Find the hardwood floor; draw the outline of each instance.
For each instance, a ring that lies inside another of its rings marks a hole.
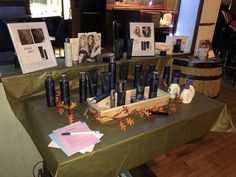
[[[158,177],[214,177],[236,177],[236,152],[236,133],[213,132],[209,132],[200,142],[193,144],[186,144],[163,155],[157,157],[147,164]]]
[[[147,168],[149,167],[156,176],[161,177],[236,177],[236,132],[227,133],[225,132],[213,132],[209,131],[204,138],[197,142],[193,143],[185,144],[177,148],[155,158],[147,163]],[[224,80],[222,86],[220,93],[215,99],[219,100],[227,104],[227,106],[232,115],[233,122],[236,126],[236,86],[232,87],[232,80]],[[145,175],[137,175],[137,173],[133,177],[141,177]],[[145,173],[149,170],[147,170],[143,173]],[[146,177],[150,175],[146,174]]]

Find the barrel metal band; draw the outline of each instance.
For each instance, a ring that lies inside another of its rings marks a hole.
[[[173,64],[179,66],[184,66],[194,68],[215,68],[222,67],[222,62],[219,61],[213,62],[194,63],[190,61],[183,60],[178,58],[174,58]]]
[[[206,80],[204,81],[211,80],[217,80],[222,78],[222,75],[210,76],[201,76],[191,75],[183,73],[181,73],[180,77],[194,80]]]

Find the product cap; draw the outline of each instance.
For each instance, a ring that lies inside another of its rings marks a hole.
[[[52,79],[52,74],[50,73],[46,73],[46,79]]]
[[[184,89],[189,89],[190,87],[190,86],[187,82],[184,87]]]
[[[149,73],[152,73],[155,69],[156,65],[154,64],[150,64],[149,67]]]
[[[115,60],[114,55],[112,56],[110,56],[110,63],[115,63]]]
[[[80,78],[81,80],[85,80],[86,78],[86,72],[80,72]]]
[[[173,82],[174,84],[178,83],[178,78],[174,77],[176,78],[173,78]]]
[[[67,75],[66,74],[62,74],[61,77],[62,81],[63,80],[67,79]]]
[[[187,79],[187,84],[192,85],[193,80],[189,79],[188,81]]]
[[[126,82],[128,81],[124,80],[118,80],[118,85],[117,92],[125,92],[126,90]]]
[[[135,65],[135,71],[139,71],[138,72],[140,71],[141,73],[142,69],[142,64],[139,63]]]

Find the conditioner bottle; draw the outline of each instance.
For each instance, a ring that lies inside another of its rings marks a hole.
[[[173,81],[169,87],[169,90],[168,90],[170,94],[170,98],[172,99],[176,99],[175,98],[177,94],[179,97],[180,93],[180,88],[178,84],[178,78],[174,78]]]

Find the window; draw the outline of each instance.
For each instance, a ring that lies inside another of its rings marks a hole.
[[[62,16],[66,19],[68,19],[71,17],[70,14],[70,0],[30,0],[30,8],[32,16],[33,17],[39,17],[58,16]],[[63,8],[63,13],[62,11]]]

